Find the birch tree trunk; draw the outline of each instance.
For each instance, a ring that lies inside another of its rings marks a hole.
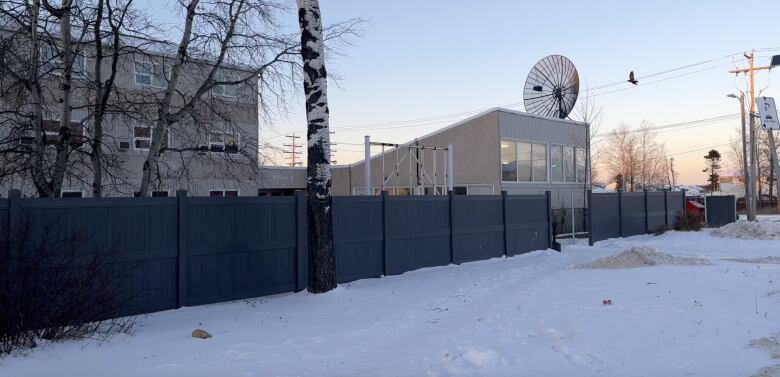
[[[324,50],[321,17],[318,0],[297,0],[299,20],[301,31],[301,52],[303,60],[304,84],[308,127],[307,132],[308,152],[307,179],[307,206],[309,261],[308,266],[308,291],[315,293],[326,292],[336,287],[335,258],[333,247],[333,237],[329,129],[329,113],[327,101],[327,80],[324,62]]]
[[[150,191],[150,185],[152,176],[158,174],[158,163],[164,140],[165,133],[172,122],[170,118],[170,111],[171,105],[183,67],[184,62],[192,36],[192,29],[195,15],[199,0],[190,0],[186,10],[186,16],[184,28],[173,67],[171,69],[171,75],[165,93],[164,97],[158,108],[158,116],[152,134],[152,142],[143,165],[142,179],[139,191],[139,196],[148,196]]]

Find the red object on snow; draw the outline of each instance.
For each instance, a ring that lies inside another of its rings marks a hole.
[[[603,305],[612,305],[612,301],[610,300],[604,300],[602,301]]]

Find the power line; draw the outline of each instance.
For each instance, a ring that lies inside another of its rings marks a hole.
[[[426,125],[430,125],[431,123],[411,125],[415,123],[426,122],[475,114],[493,108],[489,107],[469,111],[419,118],[385,122],[366,123],[349,125],[337,128],[340,130],[353,130],[385,126],[402,125],[407,125],[402,128]],[[742,53],[734,53],[719,57],[705,60],[665,70],[638,77],[642,79],[659,76],[728,58],[738,55]],[[660,82],[693,74],[716,68],[718,65],[707,68],[693,71],[649,82],[641,85],[618,89],[618,90],[592,94],[592,96],[596,96],[624,90],[631,89],[650,84]],[[588,92],[596,91],[614,86],[627,84],[625,80],[606,84],[587,89]],[[503,107],[515,107],[524,104],[520,102],[500,106]],[[392,127],[384,127],[379,129],[389,129]]]

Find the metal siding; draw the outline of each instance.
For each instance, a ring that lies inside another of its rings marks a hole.
[[[545,195],[530,195],[526,196],[507,196],[506,207],[506,213],[507,243],[506,247],[507,255],[511,256],[535,250],[541,250],[550,248],[548,235],[547,202]]]
[[[567,145],[586,146],[587,130],[584,124],[548,118],[544,118],[503,111],[499,111],[500,137],[506,139],[526,140]]]
[[[386,253],[388,274],[397,274],[425,267],[444,265],[450,264],[450,231],[449,198],[445,196],[389,196],[388,201]]]
[[[338,281],[342,283],[364,278],[377,277],[383,275],[383,208],[382,197],[373,196],[333,197],[334,245],[336,260],[336,272]]]
[[[591,242],[596,242],[607,239],[620,237],[620,221],[621,223],[619,196],[618,194],[602,193],[593,193],[591,196],[591,203],[589,203],[590,219],[591,219],[590,232]]]
[[[489,195],[491,196],[455,196],[452,210],[453,222],[453,262],[458,263],[494,258],[504,255],[503,199],[501,196]]]
[[[705,209],[707,224],[712,227],[719,227],[736,221],[737,216],[736,211],[736,198],[732,195],[727,196],[709,196],[705,197]]]
[[[675,224],[676,218],[678,214],[682,214],[684,212],[683,201],[683,192],[679,191],[672,192],[667,192],[667,222],[671,225]]]
[[[629,192],[622,194],[621,212],[622,232],[622,236],[625,237],[644,234],[646,234],[644,194],[643,192]]]
[[[664,200],[664,192],[647,192],[647,209],[648,207],[647,220],[648,230],[653,231],[666,226],[666,214]]]

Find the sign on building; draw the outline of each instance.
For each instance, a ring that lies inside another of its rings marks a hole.
[[[758,109],[763,128],[767,130],[780,130],[780,123],[778,120],[778,116],[777,109],[775,103],[774,98],[770,97],[757,97],[756,102]]]

